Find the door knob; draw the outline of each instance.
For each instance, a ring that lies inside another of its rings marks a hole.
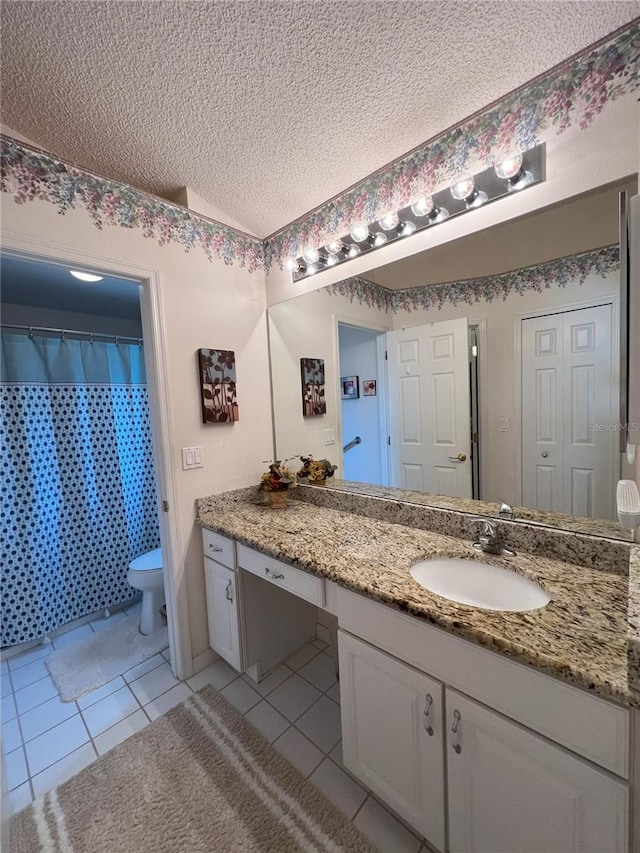
[[[548,456],[548,452],[544,451],[541,454],[541,455],[543,458],[547,458]]]
[[[462,453],[459,453],[455,456],[449,456],[449,459],[452,461],[464,462],[467,458],[466,454]]]

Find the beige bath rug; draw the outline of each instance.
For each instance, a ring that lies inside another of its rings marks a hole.
[[[139,630],[140,616],[133,615],[122,619],[114,620],[113,624],[92,637],[80,640],[51,654],[46,660],[46,664],[64,702],[72,701],[105,684],[168,647],[168,633],[166,627],[149,635],[142,635]]]
[[[278,753],[209,685],[97,760],[83,771],[12,818],[11,853],[148,853],[287,853],[295,851],[348,851],[370,853],[376,848],[309,782]]]

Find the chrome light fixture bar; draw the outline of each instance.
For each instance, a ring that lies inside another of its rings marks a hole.
[[[510,151],[495,158],[494,165],[475,175],[465,173],[454,177],[449,187],[431,195],[426,192],[413,199],[410,205],[398,211],[389,211],[376,222],[369,223],[362,221],[354,222],[345,236],[335,238],[322,247],[306,246],[301,256],[286,262],[294,282],[309,277],[323,269],[343,263],[355,257],[369,253],[388,243],[401,239],[428,228],[434,227],[447,219],[471,212],[479,207],[524,190],[544,180],[544,145],[540,145],[523,153]]]

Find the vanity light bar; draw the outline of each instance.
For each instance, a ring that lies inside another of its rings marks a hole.
[[[411,205],[397,211],[389,211],[374,223],[356,222],[351,225],[349,234],[332,240],[326,246],[318,247],[306,246],[301,256],[286,263],[294,282],[310,276],[322,270],[349,260],[354,257],[374,251],[387,243],[402,239],[412,234],[437,225],[447,219],[466,213],[518,191],[518,192],[543,181],[543,144],[524,152],[510,152],[495,160],[495,165],[475,175],[467,173],[456,176],[449,187],[430,196],[426,194],[412,201]]]

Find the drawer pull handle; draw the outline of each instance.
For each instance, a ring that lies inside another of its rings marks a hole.
[[[280,573],[274,573],[267,567],[265,567],[265,574],[268,578],[275,579],[283,579],[285,578],[284,574]]]
[[[233,603],[233,598],[231,590],[232,588],[232,582],[230,579],[226,587],[226,599],[231,603]]]
[[[453,714],[453,723],[451,729],[452,734],[457,735],[459,734],[459,724],[461,721],[461,716],[460,712],[456,709],[454,709]],[[459,742],[454,742],[454,738],[452,738],[451,743],[454,750],[457,754],[461,754],[462,748]]]
[[[423,725],[429,736],[433,736],[433,728],[430,724],[430,712],[433,701],[431,694],[426,694],[426,701],[424,710],[423,715]]]
[[[209,549],[215,552],[221,552],[224,550],[222,549],[224,548],[215,546],[211,543],[209,543]]]

